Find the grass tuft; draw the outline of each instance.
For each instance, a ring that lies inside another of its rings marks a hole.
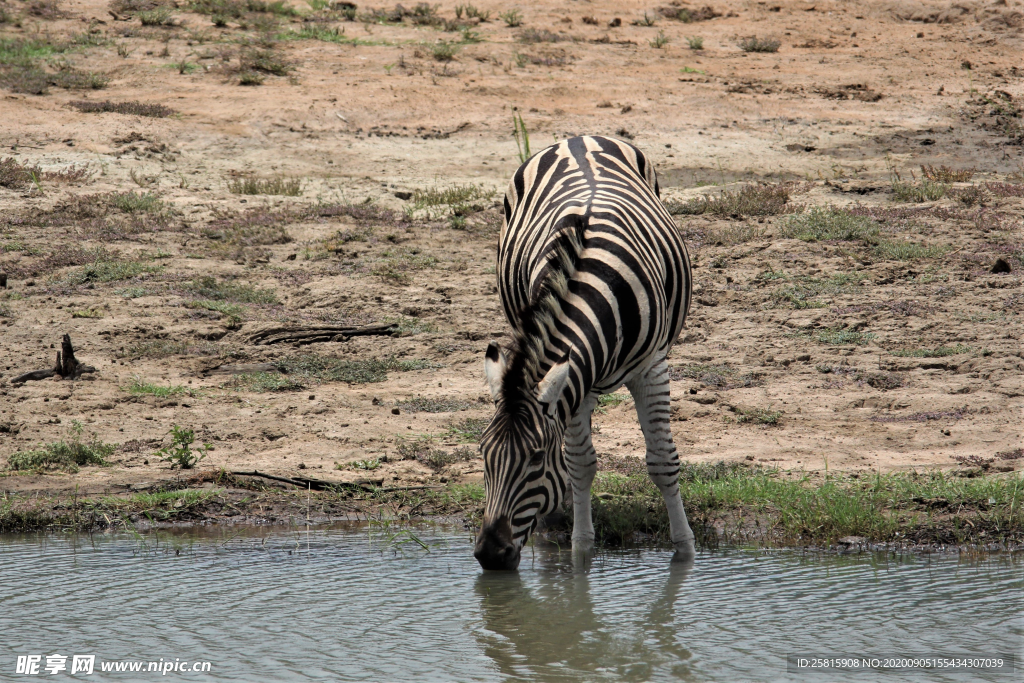
[[[735,192],[723,191],[717,196],[707,195],[681,203],[667,203],[666,208],[672,215],[700,215],[704,214],[722,216],[766,216],[782,214],[791,208],[788,205],[790,197],[789,187],[783,183],[767,184],[749,185]]]
[[[106,460],[116,449],[116,445],[106,444],[94,439],[87,443],[82,442],[83,426],[77,421],[73,421],[67,439],[45,445],[33,450],[16,452],[8,457],[8,468],[12,470],[30,470],[39,471],[55,469],[73,473],[78,471],[78,467],[90,465],[107,465]]]
[[[765,39],[756,37],[749,37],[741,40],[738,45],[742,51],[746,52],[765,53],[776,53],[782,44],[779,40],[772,38]]]
[[[931,349],[918,348],[916,349],[903,349],[891,351],[891,355],[902,357],[927,358],[937,358],[968,353],[974,350],[974,347],[958,344],[954,346],[941,346]]]
[[[818,342],[830,345],[862,345],[875,338],[874,334],[857,331],[846,328],[827,328],[819,330],[815,337]]]
[[[115,113],[155,118],[164,118],[177,113],[174,109],[158,104],[148,104],[135,101],[120,102],[104,101],[95,102],[91,101],[73,101],[68,105],[83,113]]]
[[[234,194],[259,195],[300,196],[302,192],[302,179],[286,179],[281,177],[269,179],[264,179],[247,177],[229,181],[228,186],[229,191]]]
[[[832,240],[848,241],[867,240],[878,233],[878,229],[873,220],[864,216],[855,216],[846,211],[832,207],[814,207],[806,212],[789,218],[782,232],[784,236],[810,242]]]

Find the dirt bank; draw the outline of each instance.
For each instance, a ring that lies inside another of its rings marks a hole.
[[[172,424],[195,430],[196,442],[212,445],[201,466],[406,488],[482,481],[474,443],[490,411],[480,365],[487,340],[507,336],[493,277],[500,191],[518,163],[511,108],[522,114],[533,150],[572,133],[601,133],[630,139],[656,160],[669,203],[693,252],[697,290],[688,328],[672,353],[675,433],[684,461],[769,464],[784,471],[864,473],[971,467],[993,477],[1023,467],[1021,334],[1024,200],[1021,3],[725,3],[712,6],[528,3],[518,27],[505,6],[482,3],[475,17],[447,6],[404,13],[251,3],[211,12],[206,4],[84,1],[3,4],[0,118],[0,261],[0,429],[0,488],[21,500],[56,495],[96,496],[175,481],[181,473],[159,457]],[[597,451],[613,458],[642,458],[643,442],[628,395],[623,389],[595,415]],[[104,445],[104,466],[10,469],[10,457],[74,441]],[[73,380],[11,381],[24,372],[51,367],[66,332],[91,372]],[[312,344],[266,334],[276,328],[322,331]],[[739,44],[752,37],[780,41],[776,52],[743,51]],[[724,205],[696,200],[727,191]]]

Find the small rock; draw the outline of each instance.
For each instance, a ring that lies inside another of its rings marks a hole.
[[[412,198],[413,193],[409,191],[394,191],[393,194],[395,197],[401,200],[406,201]]]
[[[397,407],[393,408],[392,407],[391,413],[394,415],[400,415],[401,413],[400,409]]]
[[[298,255],[293,253],[288,255],[285,260],[290,261],[295,261]]]
[[[315,395],[309,395],[308,398],[309,401],[315,400]]]
[[[298,465],[298,469],[303,470],[307,468],[308,467],[304,464],[306,463],[299,463]]]
[[[862,545],[867,543],[867,539],[865,537],[857,536],[848,536],[839,539],[838,543],[841,544],[850,546],[855,545]]]
[[[378,405],[376,406],[382,405],[382,401],[377,397],[375,397],[371,400],[372,405]]]

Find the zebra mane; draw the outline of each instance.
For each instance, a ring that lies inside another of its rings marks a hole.
[[[577,270],[583,248],[583,237],[586,226],[586,218],[578,213],[563,216],[552,230],[554,234],[547,247],[547,261],[544,272],[528,307],[519,314],[520,326],[515,330],[507,361],[507,367],[502,382],[502,393],[508,411],[514,412],[514,407],[531,393],[553,363],[559,362],[559,358],[552,359],[545,351],[553,347],[560,356],[567,355],[570,349],[561,341],[552,337],[556,320],[562,315],[562,302],[568,291],[569,282]]]

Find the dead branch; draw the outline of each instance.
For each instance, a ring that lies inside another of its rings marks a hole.
[[[24,373],[15,377],[11,381],[13,385],[31,381],[43,380],[54,376],[59,376],[63,379],[76,379],[83,374],[97,372],[94,367],[82,364],[76,359],[69,334],[63,334],[61,350],[57,352],[55,365],[53,369],[36,370]]]
[[[305,345],[318,342],[345,341],[354,336],[376,335],[389,336],[398,330],[398,324],[391,324],[367,326],[363,327],[338,326],[296,327],[275,327],[258,331],[249,336],[248,341],[256,345],[267,345],[281,343],[293,343],[299,345]]]
[[[384,492],[421,490],[444,488],[440,486],[421,486],[386,488],[381,488],[382,480],[363,480],[352,482],[337,482],[299,477],[288,478],[259,472],[255,470],[250,472],[238,471],[233,471],[229,474],[236,476],[249,476],[263,478],[290,484],[305,489],[318,490],[357,489],[367,491],[378,490]]]

